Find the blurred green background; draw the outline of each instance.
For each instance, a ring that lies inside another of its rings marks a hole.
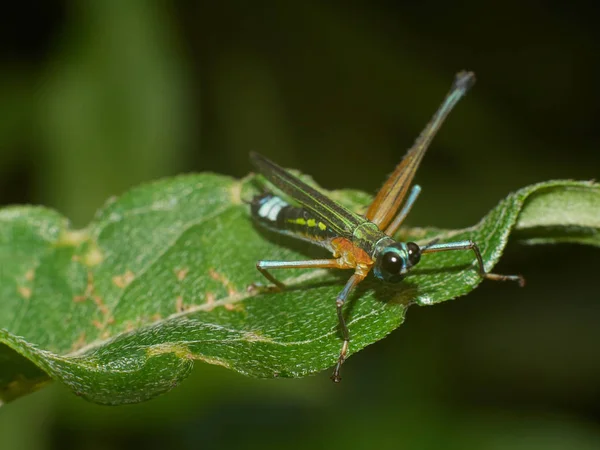
[[[374,192],[399,160],[440,103],[458,69],[475,70],[478,83],[452,115],[426,157],[416,180],[425,188],[407,224],[461,227],[473,224],[509,192],[527,184],[555,178],[590,179],[600,176],[600,33],[592,2],[502,2],[500,6],[486,6],[486,2],[396,1],[346,2],[179,2],[128,0],[53,1],[13,3],[0,17],[0,200],[2,204],[33,203],[55,207],[83,228],[106,199],[142,182],[186,172],[211,171],[241,177],[251,170],[247,155],[251,149],[310,174],[326,188],[352,187]],[[485,283],[469,297],[430,308],[411,308],[405,324],[391,336],[349,359],[341,386],[332,386],[326,373],[298,380],[252,380],[220,368],[198,363],[192,377],[171,393],[145,404],[106,408],[87,403],[57,384],[0,408],[0,446],[1,450],[171,448],[194,449],[231,448],[600,449],[600,302],[597,285],[599,250],[577,246],[527,247],[510,244],[498,272],[525,274],[529,285],[523,290],[509,284]]]

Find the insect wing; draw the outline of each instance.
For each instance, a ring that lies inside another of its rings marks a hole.
[[[414,146],[406,155],[387,180],[367,210],[366,217],[377,225],[380,229],[384,229],[393,218],[405,197],[424,154],[427,148],[423,146]]]
[[[250,155],[251,160],[265,177],[272,183],[303,206],[320,217],[323,221],[327,222],[333,231],[340,235],[351,235],[358,225],[365,222],[364,218],[354,213],[328,198],[287,171],[273,162],[259,154],[252,152]]]
[[[380,229],[384,230],[394,217],[404,199],[421,161],[428,147],[447,116],[452,109],[474,83],[475,77],[472,72],[459,72],[456,77],[450,91],[444,101],[411,148],[380,190],[376,197],[367,210],[366,217],[377,225]]]

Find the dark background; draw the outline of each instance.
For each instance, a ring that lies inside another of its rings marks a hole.
[[[184,172],[213,171],[241,178],[251,170],[247,153],[257,150],[285,166],[301,169],[327,188],[352,187],[374,192],[400,159],[441,101],[458,69],[475,70],[479,82],[452,114],[427,155],[416,180],[425,188],[407,224],[463,227],[473,224],[508,193],[525,185],[554,178],[591,179],[600,176],[600,35],[593,3],[507,0],[491,7],[484,2],[396,1],[346,2],[182,2],[87,0],[16,2],[0,16],[0,203],[40,203],[61,210],[78,228],[86,225],[103,202],[139,183]],[[525,274],[527,288],[489,282],[467,297],[430,308],[412,308],[402,329],[348,360],[342,385],[332,386],[326,373],[298,380],[252,380],[220,368],[200,364],[181,388],[146,404],[107,408],[89,404],[56,385],[0,408],[0,448],[5,449],[41,449],[216,448],[228,446],[267,448],[572,449],[600,449],[600,306],[598,290],[599,249],[576,246],[528,247],[509,245],[498,272]]]

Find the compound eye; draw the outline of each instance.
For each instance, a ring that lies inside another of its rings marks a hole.
[[[382,256],[381,265],[381,269],[391,275],[399,274],[402,270],[404,266],[404,262],[397,252],[393,251],[386,251]]]
[[[410,263],[410,267],[415,265],[420,261],[421,253],[419,246],[415,243],[411,242],[409,242],[405,245],[407,246],[409,263]]]

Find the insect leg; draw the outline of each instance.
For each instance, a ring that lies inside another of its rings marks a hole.
[[[365,275],[355,273],[350,278],[343,289],[337,297],[336,302],[336,306],[338,318],[342,333],[343,341],[338,360],[331,378],[336,383],[341,382],[340,371],[341,365],[344,363],[348,349],[349,343],[349,333],[345,321],[342,309],[346,300],[357,284],[364,279]]]
[[[317,259],[315,260],[289,261],[258,261],[256,264],[257,270],[280,290],[285,289],[285,284],[276,279],[268,270],[275,269],[300,268],[336,268],[343,269],[350,268],[341,261],[337,259]]]
[[[418,185],[414,185],[411,190],[409,195],[404,205],[391,224],[386,228],[385,233],[389,236],[393,236],[409,213],[413,206],[421,191],[421,187]]]
[[[421,248],[421,254],[445,251],[462,250],[472,250],[476,257],[478,264],[479,272],[482,277],[493,280],[502,281],[517,281],[522,288],[525,284],[525,279],[520,275],[503,275],[486,272],[480,251],[476,243],[470,240],[464,240],[466,241],[461,241],[446,243],[435,243]]]

